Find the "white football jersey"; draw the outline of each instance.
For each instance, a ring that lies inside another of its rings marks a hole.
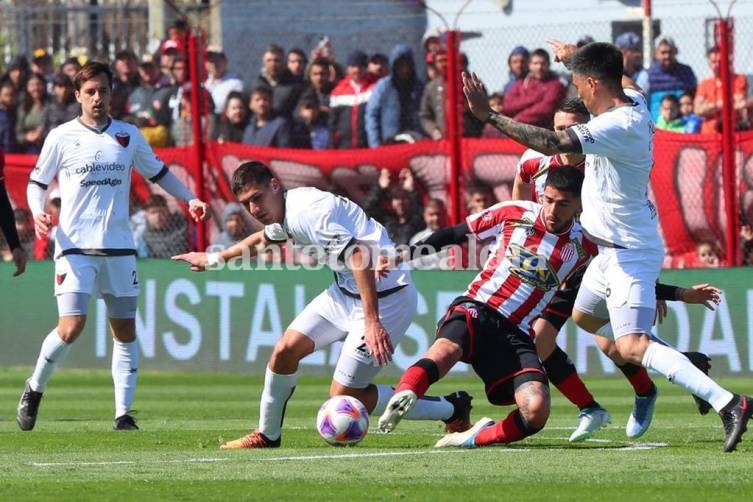
[[[167,172],[166,166],[154,153],[139,130],[134,126],[122,121],[112,119],[109,125],[100,132],[74,119],[53,129],[47,137],[36,165],[29,180],[45,188],[57,175],[61,201],[61,212],[57,231],[55,256],[62,254],[118,255],[135,253],[135,246],[129,224],[129,200],[131,176],[131,170],[134,166],[145,178],[154,179]]]
[[[657,229],[657,210],[647,196],[650,171],[653,165],[653,139],[655,128],[643,94],[626,88],[625,93],[632,101],[632,105],[619,106],[594,117],[587,124],[576,124],[570,128],[577,136],[586,155],[584,181],[582,191],[583,212],[580,218],[581,225],[591,237],[629,249],[652,248],[662,245]]]
[[[300,247],[302,252],[313,257],[319,262],[331,266],[335,271],[335,278],[339,287],[354,295],[359,295],[358,290],[352,271],[339,261],[341,254],[353,241],[368,246],[374,261],[376,253],[394,254],[395,246],[384,227],[366,214],[361,207],[346,198],[311,187],[302,187],[286,191],[285,215],[283,224],[273,224],[265,226],[265,234],[268,239],[274,241],[282,241],[292,238],[295,244]],[[377,282],[377,291],[384,291],[410,283],[410,265],[403,263]]]

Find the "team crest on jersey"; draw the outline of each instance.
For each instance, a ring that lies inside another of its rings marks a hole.
[[[56,274],[56,281],[58,285],[61,285],[64,281],[67,275],[67,273],[62,273],[64,274]]]
[[[570,261],[577,255],[577,250],[573,241],[570,241],[561,248],[559,255],[561,260],[564,264]]]
[[[508,248],[506,257],[510,263],[509,271],[523,282],[541,290],[548,291],[557,287],[560,285],[560,280],[554,268],[549,261],[546,256],[538,254],[524,247],[514,243],[511,243]]]
[[[130,134],[123,132],[116,132],[115,137],[118,142],[121,146],[125,148],[129,145],[130,139]]]

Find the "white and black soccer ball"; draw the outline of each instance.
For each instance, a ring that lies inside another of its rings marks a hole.
[[[332,397],[323,403],[317,415],[317,429],[322,438],[328,443],[335,446],[342,446],[355,445],[365,437],[368,431],[369,419],[366,407],[357,399],[351,396],[340,395]]]

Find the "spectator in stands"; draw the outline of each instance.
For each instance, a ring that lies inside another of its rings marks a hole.
[[[442,44],[440,36],[434,35],[429,35],[428,33],[424,35],[423,43],[424,57],[426,62],[425,71],[425,77],[427,82],[431,81],[437,76],[437,72],[432,60],[434,53],[442,48]],[[388,68],[388,74],[389,72],[389,66]]]
[[[367,72],[368,57],[363,51],[357,50],[349,55],[347,61],[347,75],[337,83],[331,94],[330,103],[329,131],[330,147],[338,149],[359,148],[368,146],[365,124],[365,114],[367,103],[373,91],[376,82],[375,77]]]
[[[391,172],[387,169],[382,169],[377,183],[366,196],[363,202],[363,207],[368,215],[381,223],[387,230],[389,235],[396,244],[408,244],[412,236],[425,226],[421,216],[422,210],[419,196],[412,172],[409,168],[405,168],[400,171],[397,184],[392,187]]]
[[[178,254],[184,253],[189,249],[188,226],[185,216],[181,213],[171,211],[164,196],[155,193],[148,200],[145,206],[146,218],[146,225],[140,240],[137,244],[137,253],[140,258],[161,258],[168,259]]]
[[[517,121],[549,129],[553,128],[553,117],[557,106],[565,96],[566,89],[557,76],[550,71],[550,60],[548,52],[543,49],[536,49],[531,55],[528,74],[522,80],[518,80],[504,95],[503,108],[503,113]]]
[[[176,86],[180,86],[185,81],[178,81],[175,76],[174,69],[176,61],[185,59],[181,54],[175,42],[171,40],[167,40],[161,47],[159,55],[159,64],[161,73],[169,80],[171,85]],[[184,70],[187,71],[187,65],[184,64]]]
[[[52,86],[55,75],[55,64],[52,55],[48,54],[45,49],[38,49],[34,51],[34,56],[30,64],[31,72],[40,74],[44,77],[48,94],[52,94]]]
[[[329,77],[329,81],[336,85],[345,75],[345,72],[342,66],[335,59],[334,53],[331,41],[328,36],[324,36],[312,50],[310,60],[321,59],[326,59],[329,63],[329,69],[330,73]]]
[[[330,65],[329,61],[323,58],[319,58],[312,61],[307,68],[305,83],[305,87],[300,100],[310,100],[314,97],[319,105],[320,116],[325,122],[329,120],[330,102],[330,98],[334,85],[330,80]]]
[[[326,119],[321,116],[319,105],[314,96],[303,97],[299,103],[292,126],[291,139],[291,146],[295,148],[301,148],[326,149],[329,141],[329,134],[328,125]]]
[[[679,103],[680,115],[685,126],[684,132],[694,134],[700,132],[703,119],[694,112],[694,97],[687,91],[681,95],[679,99]]]
[[[385,76],[389,75],[389,62],[388,57],[384,54],[380,53],[376,53],[369,57],[367,71],[375,77],[375,80],[378,80]]]
[[[426,227],[417,233],[410,239],[409,244],[413,245],[425,239],[441,228],[446,227],[447,213],[444,203],[441,199],[433,198],[428,201],[424,207],[422,216]],[[421,257],[412,262],[414,268],[421,270],[440,269],[447,258],[448,253],[445,251]]]
[[[135,88],[128,98],[127,111],[133,122],[137,125],[148,142],[153,147],[167,147],[170,141],[169,128],[171,117],[169,102],[172,90],[168,80],[164,78],[157,64],[151,60],[139,64],[139,73],[142,84]]]
[[[249,103],[245,96],[241,93],[233,90],[227,97],[225,107],[219,121],[217,129],[217,139],[221,142],[228,142],[241,143],[243,139],[243,135],[249,121]]]
[[[303,82],[305,70],[308,62],[305,52],[299,48],[293,48],[288,51],[286,58],[286,66],[291,75],[299,82]]]
[[[177,147],[188,146],[194,143],[193,128],[192,103],[192,91],[190,83],[186,83],[182,85],[181,102],[179,107],[180,113],[178,119],[171,122],[170,127],[170,134],[171,144]],[[201,120],[201,129],[203,138],[214,137],[215,120],[215,116],[212,112],[213,106],[211,102],[211,98],[205,89],[201,89],[203,94],[200,100],[209,105],[205,107]]]
[[[712,72],[712,76],[700,82],[695,95],[694,107],[695,113],[702,117],[701,133],[708,134],[721,132],[722,104],[721,60],[720,49],[717,45],[707,50],[707,61]],[[745,75],[731,73],[731,81],[733,106],[735,110],[734,119],[734,126],[735,130],[748,128],[748,110],[747,105],[748,83]]]
[[[400,44],[393,47],[390,53],[390,64],[391,74],[378,81],[367,103],[365,120],[369,148],[378,147],[401,133],[415,133],[421,130],[418,115],[424,84],[417,76],[412,49],[408,45]]]
[[[509,92],[516,83],[523,80],[528,73],[530,54],[526,48],[522,46],[516,46],[510,53],[507,60],[509,80],[503,87],[502,94]]]
[[[479,182],[476,182],[467,187],[466,192],[466,210],[469,215],[478,213],[490,207],[496,203],[496,199],[491,188],[486,185]]]
[[[496,113],[502,113],[504,99],[504,95],[498,92],[496,93],[492,93],[489,97],[489,104],[491,109]],[[484,124],[481,136],[485,138],[501,138],[506,136],[495,127],[490,124]]]
[[[302,80],[296,79],[284,65],[284,50],[279,46],[274,44],[267,47],[263,54],[263,69],[253,84],[255,88],[264,85],[273,90],[272,113],[290,120],[303,90]]]
[[[702,241],[697,244],[696,251],[698,264],[698,268],[718,268],[720,265],[719,253],[716,244],[712,241]]]
[[[412,236],[408,244],[412,245],[425,239],[441,228],[445,227],[447,214],[444,202],[440,199],[434,198],[429,200],[424,207],[422,216],[425,225],[424,229],[418,232]]]
[[[622,53],[623,57],[623,73],[634,81],[642,90],[647,96],[650,90],[649,85],[648,72],[643,68],[642,49],[642,44],[641,39],[635,32],[625,32],[616,38],[614,44]]]
[[[666,94],[662,100],[660,106],[660,113],[656,123],[656,128],[669,131],[682,133],[684,132],[685,126],[679,111],[679,99],[673,94]]]
[[[28,59],[23,55],[16,55],[8,65],[6,71],[0,78],[0,82],[9,81],[14,85],[18,97],[21,98],[26,89],[26,82],[31,74],[30,65]]]
[[[44,139],[44,116],[49,105],[49,96],[46,89],[46,82],[43,75],[34,72],[28,79],[26,85],[26,93],[17,110],[16,137],[20,152],[25,153],[35,154],[40,152]]]
[[[129,50],[123,50],[116,53],[113,65],[113,88],[111,96],[111,115],[115,118],[122,119],[127,115],[128,101],[129,97],[137,88],[141,86],[141,79],[139,75],[139,59],[133,51]],[[73,68],[72,63],[69,68]]]
[[[72,81],[65,74],[59,73],[53,78],[53,90],[51,99],[49,105],[45,110],[43,120],[43,134],[45,138],[51,129],[61,124],[72,120],[78,116],[80,112],[80,105],[76,100],[74,95],[75,89]]]
[[[437,72],[436,76],[424,89],[419,110],[419,119],[423,133],[435,140],[441,140],[445,135],[446,121],[445,117],[446,97],[445,90],[446,86],[445,82],[447,69],[447,52],[443,49],[438,49],[433,58]],[[475,119],[468,109],[465,100],[463,100],[463,129],[462,136],[467,137],[480,137],[483,131],[484,124]],[[467,57],[461,53],[462,71],[467,71]]]
[[[743,259],[743,264],[749,266],[753,266],[753,228],[747,224],[743,224],[741,227],[740,237],[741,239]]]
[[[290,134],[290,122],[285,116],[275,116],[272,109],[273,91],[267,86],[258,86],[252,91],[250,102],[251,117],[243,135],[242,142],[251,145],[286,148],[290,146],[291,141]]]
[[[224,207],[222,221],[223,231],[212,239],[211,244],[215,246],[221,246],[228,248],[249,235],[250,229],[244,216],[245,210],[239,203],[229,203]]]
[[[665,94],[670,93],[679,96],[687,91],[694,94],[697,86],[697,79],[692,69],[688,66],[677,61],[678,50],[673,38],[666,36],[662,36],[655,41],[655,62],[648,68],[649,91],[649,104],[652,117],[656,120],[659,115],[660,104]]]
[[[180,57],[176,57],[173,61],[170,68],[171,91],[168,103],[170,110],[171,124],[180,120],[182,111],[181,106],[184,89],[191,87],[187,62]],[[209,113],[214,113],[214,104],[204,103],[203,106],[208,106]]]
[[[15,129],[17,113],[17,92],[15,87],[9,79],[0,83],[0,150],[11,153],[17,151]]]
[[[207,52],[206,56],[205,67],[207,75],[204,85],[211,95],[214,103],[214,113],[221,114],[224,109],[227,97],[231,91],[243,92],[244,88],[244,84],[241,77],[238,73],[228,70],[228,61],[226,56],[222,50],[212,50]]]
[[[76,57],[69,57],[62,62],[59,69],[59,73],[65,74],[72,81],[82,66]]]

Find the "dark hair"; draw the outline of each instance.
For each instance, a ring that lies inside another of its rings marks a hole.
[[[111,88],[112,84],[113,76],[112,72],[107,64],[97,61],[89,61],[77,72],[74,78],[74,86],[76,90],[80,90],[83,83],[100,75],[106,75],[108,82],[108,87]]]
[[[242,190],[246,189],[249,185],[262,187],[268,185],[274,175],[268,166],[259,161],[248,161],[239,165],[233,174],[231,182],[231,188],[234,194],[238,195]]]
[[[382,64],[386,64],[390,63],[388,58],[385,54],[381,53],[375,53],[369,57],[369,63]]]
[[[621,84],[623,72],[623,57],[621,52],[618,48],[611,44],[602,42],[593,42],[580,48],[571,56],[567,62],[567,66],[574,74],[578,74],[582,76],[589,76],[602,81],[605,86],[614,89],[621,89]]]
[[[578,98],[566,98],[561,102],[556,110],[558,112],[569,113],[585,117],[587,120],[590,116],[590,114],[582,100]]]
[[[135,53],[131,50],[120,50],[115,55],[115,60],[126,61],[130,60],[138,62],[139,59]]]
[[[566,165],[549,171],[544,187],[550,186],[558,190],[571,193],[580,198],[584,175],[582,171],[572,166]]]
[[[225,108],[227,108],[227,104],[233,99],[238,99],[242,102],[244,109],[248,107],[248,100],[246,96],[242,92],[236,91],[232,91],[226,96],[226,101]]]
[[[270,44],[264,49],[264,53],[273,53],[279,55],[282,59],[285,55],[284,51],[282,47],[276,44]]]
[[[713,46],[707,50],[707,54],[706,52],[707,57],[711,55],[711,54],[720,53],[721,51],[720,46],[716,45]]]
[[[273,95],[273,90],[267,85],[262,84],[255,87],[250,94],[251,98],[254,94],[258,94],[262,93],[265,94],[271,98]]]
[[[679,101],[678,97],[674,94],[670,93],[667,93],[662,97],[661,102],[668,101],[674,104],[679,106]]]
[[[550,56],[548,52],[544,49],[542,48],[538,48],[531,52],[530,59],[533,59],[533,57],[538,56],[544,59],[549,63],[550,63]]]
[[[166,198],[162,195],[158,194],[152,194],[149,198],[144,206],[145,209],[154,208],[167,208],[168,206]]]
[[[305,53],[302,49],[298,48],[291,48],[288,52],[286,56],[286,59],[292,54],[300,55],[303,60],[304,65],[307,63],[308,59]]]
[[[424,206],[424,210],[431,208],[443,212],[447,211],[443,199],[433,198],[428,200]]]

